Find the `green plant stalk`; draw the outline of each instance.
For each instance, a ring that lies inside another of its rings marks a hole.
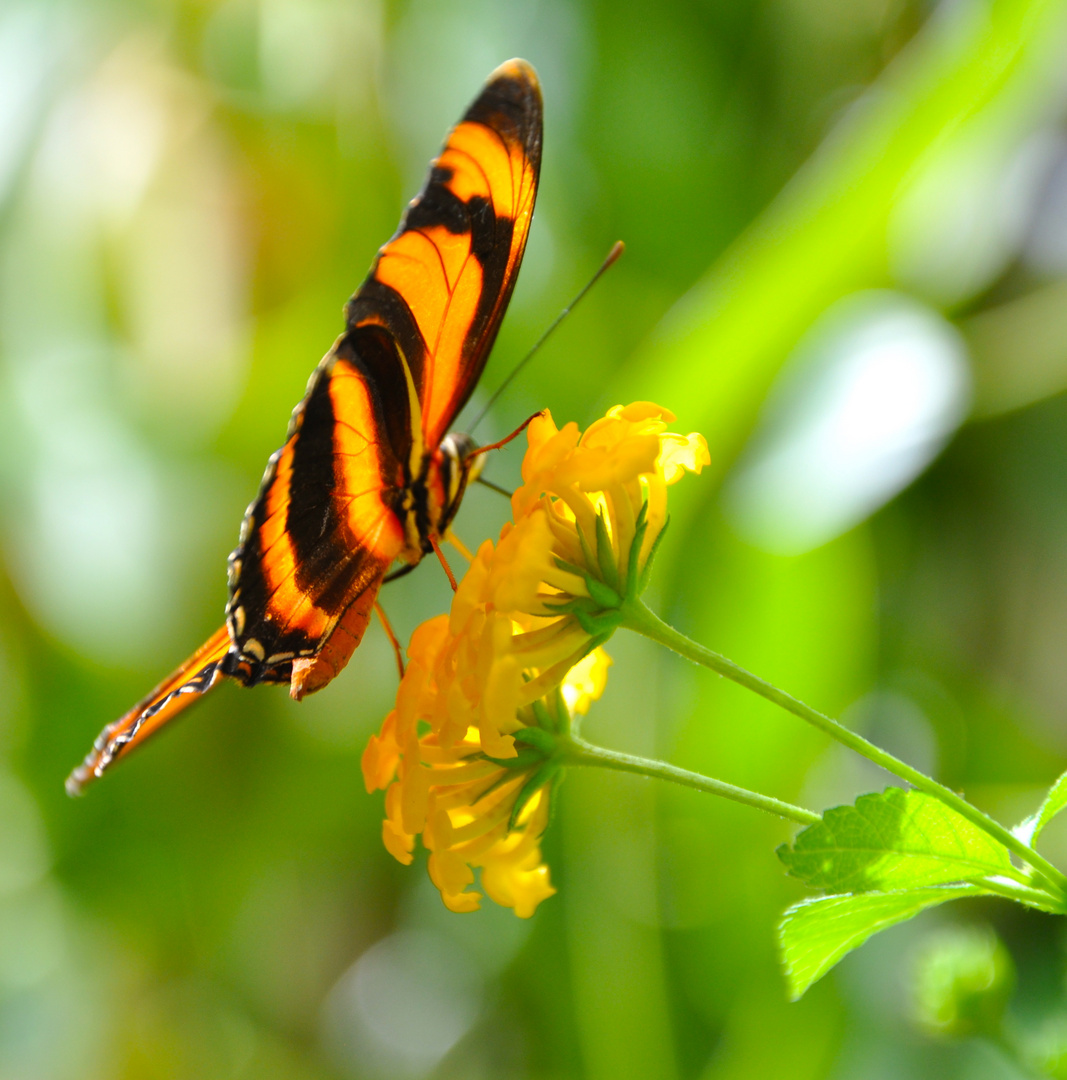
[[[916,788],[938,799],[1002,844],[1027,864],[1048,883],[1057,903],[1067,903],[1067,877],[1048,861],[1008,830],[951,790],[830,718],[722,656],[692,641],[664,622],[639,599],[624,601],[622,625],[669,648],[687,659],[727,677],[809,723],[841,743],[903,779]]]
[[[1067,903],[1054,896],[1042,889],[1037,889],[1005,880],[995,880],[988,878],[978,878],[970,882],[992,893],[1023,904],[1037,907],[1043,910],[1053,910],[1061,914],[1067,914]]]
[[[572,736],[556,738],[564,765],[601,767],[669,781],[756,808],[804,826],[815,824],[822,819],[819,814],[770,797],[656,760],[644,758],[599,747]]]

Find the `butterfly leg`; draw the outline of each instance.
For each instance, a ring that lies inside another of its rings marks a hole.
[[[374,609],[393,648],[397,664],[400,680],[404,679],[405,669],[402,647],[384,611],[379,602],[375,600]]]
[[[465,462],[469,462],[478,456],[503,447],[515,439],[536,419],[544,414],[544,410],[539,410],[528,418],[506,437],[493,443],[475,449],[466,457]]]
[[[456,592],[458,588],[457,582],[441,549],[438,539],[431,533],[429,536],[429,541],[443,568],[447,576],[453,591]]]

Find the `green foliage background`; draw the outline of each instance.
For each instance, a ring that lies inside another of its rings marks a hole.
[[[337,683],[297,707],[279,689],[220,688],[179,726],[75,802],[61,785],[94,736],[218,626],[239,519],[312,368],[340,330],[340,308],[389,234],[444,133],[497,62],[521,54],[540,70],[547,109],[542,190],[525,266],[482,389],[494,387],[620,236],[629,250],[506,395],[479,436],[502,435],[537,407],[585,424],[614,402],[651,397],[709,438],[713,467],[681,485],[650,601],[683,630],[934,772],[1004,822],[1023,817],[1067,762],[1067,141],[1062,70],[1067,3],[871,0],[508,0],[263,0],[9,1],[0,15],[0,1078],[340,1077],[843,1078],[1017,1076],[981,1043],[939,1041],[910,1022],[908,984],[916,947],[937,920],[992,920],[1020,970],[1013,1008],[1021,1026],[1056,1023],[1063,1010],[1064,937],[1057,921],[987,900],[954,905],[876,938],[795,1004],[788,1003],[773,940],[778,914],[806,893],[772,854],[792,830],[743,808],[625,776],[581,771],[565,781],[546,851],[559,892],[526,924],[499,910],[449,917],[418,866],[404,871],[379,845],[380,799],[363,793],[358,756],[396,690],[390,649],[375,629]],[[739,527],[730,496],[783,365],[802,383],[812,330],[857,292],[885,301],[889,289],[958,343],[974,391],[957,395],[968,417],[916,480],[805,547]],[[587,720],[588,736],[820,809],[885,785],[794,720],[731,685],[620,633],[608,691]],[[387,609],[402,635],[449,602],[444,576],[429,565],[388,589]],[[507,512],[498,496],[473,490],[456,527],[469,544],[496,533]],[[519,453],[494,457],[490,476],[514,483]],[[1064,865],[1067,833],[1053,822],[1043,849]]]

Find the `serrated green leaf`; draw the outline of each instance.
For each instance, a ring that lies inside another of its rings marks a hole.
[[[791,845],[782,845],[777,852],[791,874],[814,887],[836,892],[892,891],[957,882],[976,881],[985,877],[1016,874],[1007,849],[980,829],[936,799],[919,791],[890,788],[883,792],[860,796],[854,805],[834,808],[825,812],[821,821],[799,832]]]
[[[805,900],[791,907],[784,913],[778,929],[781,957],[789,987],[790,1000],[797,1000],[817,981],[851,951],[865,943],[875,933],[912,918],[925,909],[958,898],[986,895],[986,890],[974,885],[959,886],[934,886],[921,889],[833,896]]]
[[[1064,772],[1056,781],[1049,790],[1039,810],[1019,824],[1013,831],[1027,844],[1033,846],[1046,825],[1067,806],[1067,772]]]

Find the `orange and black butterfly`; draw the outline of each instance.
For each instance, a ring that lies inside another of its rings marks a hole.
[[[245,514],[238,546],[229,559],[226,624],[155,690],[101,733],[88,756],[66,781],[73,795],[227,676],[243,684],[289,683],[294,698],[319,689],[341,671],[362,638],[382,582],[394,562],[413,567],[449,529],[471,474],[473,439],[448,432],[485,366],[516,281],[534,209],[541,159],[542,103],[536,74],[526,62],[514,59],[496,70],[433,161],[423,190],[408,206],[396,234],[380,251],[366,280],[345,307],[346,329],[312,375],[304,398],[293,412],[285,444],[270,458],[258,495]]]

